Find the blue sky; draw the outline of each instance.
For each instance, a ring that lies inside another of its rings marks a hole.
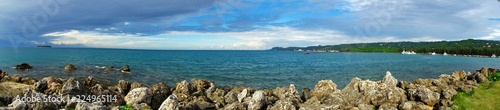
[[[349,43],[376,42],[457,40],[472,38],[479,39],[500,40],[500,3],[496,0],[479,1],[475,0],[468,0],[459,2],[438,0],[332,0],[250,0],[246,1],[232,0],[108,0],[42,0],[35,2],[28,0],[3,0],[0,7],[0,47],[28,47],[38,45],[51,45],[64,47],[119,48],[142,49],[230,50],[258,50],[267,49],[277,46],[285,47],[294,46],[327,45]]]

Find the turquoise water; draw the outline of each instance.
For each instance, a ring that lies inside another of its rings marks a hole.
[[[149,50],[105,49],[83,49],[61,48],[20,48],[16,49],[10,48],[0,48],[0,69],[6,71],[10,74],[21,74],[28,77],[42,78],[48,76],[53,76],[65,78],[70,77],[83,78],[89,76],[93,76],[103,81],[115,84],[120,79],[131,81],[136,81],[151,85],[159,82],[163,82],[170,86],[174,86],[176,82],[195,78],[211,80],[215,82],[217,86],[226,86],[244,85],[256,88],[272,88],[294,84],[299,88],[306,87],[312,88],[321,79],[331,79],[342,88],[354,77],[359,77],[363,79],[378,80],[382,79],[386,71],[390,71],[399,80],[412,81],[417,78],[434,78],[442,74],[448,74],[454,71],[463,70],[472,72],[483,67],[500,68],[500,58],[484,58],[449,56],[411,55],[388,53],[312,53],[308,55],[299,52],[279,51],[215,51]],[[124,65],[130,65],[132,73],[111,72],[104,75],[103,70],[94,66],[107,66],[113,65],[118,68]],[[34,67],[31,71],[17,71],[11,67],[21,63],[28,63]],[[78,69],[77,71],[69,72],[63,70],[64,66],[69,63],[74,64]]]

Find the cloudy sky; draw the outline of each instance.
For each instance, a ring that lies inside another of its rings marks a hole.
[[[246,1],[232,0],[34,0],[1,0],[0,7],[0,46],[7,47],[22,47],[40,45],[51,45],[64,47],[119,48],[142,49],[176,49],[199,50],[215,49],[244,50],[267,49],[277,46],[287,47],[294,46],[327,45],[335,44],[369,42],[458,40],[472,38],[481,39],[500,40],[500,3],[496,0],[469,0],[459,1],[437,0],[277,0],[250,0]]]

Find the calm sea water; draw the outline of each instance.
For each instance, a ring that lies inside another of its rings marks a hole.
[[[48,76],[53,76],[65,78],[72,77],[83,78],[89,76],[93,76],[105,82],[116,84],[118,80],[122,79],[130,81],[136,81],[151,85],[159,82],[163,82],[170,86],[174,86],[176,82],[195,78],[211,80],[215,82],[217,86],[235,86],[244,85],[256,88],[272,88],[294,84],[299,88],[306,87],[312,88],[321,79],[331,79],[342,88],[354,77],[359,77],[363,79],[378,80],[382,79],[386,71],[390,71],[398,80],[412,81],[418,78],[435,78],[442,74],[448,74],[454,71],[464,70],[472,72],[483,67],[500,68],[500,58],[484,58],[449,56],[411,55],[406,55],[390,53],[322,53],[306,55],[299,52],[277,51],[192,51],[170,50],[138,50],[116,49],[83,49],[61,48],[18,48],[16,52],[11,48],[0,48],[0,69],[6,71],[10,74],[21,74],[28,77],[42,78]],[[104,69],[95,67],[113,65],[118,68],[124,65],[130,65],[131,73],[112,72],[104,74]],[[11,67],[21,63],[28,63],[34,67],[31,71],[17,71]],[[63,70],[64,66],[71,63],[78,67],[78,71],[68,72]]]

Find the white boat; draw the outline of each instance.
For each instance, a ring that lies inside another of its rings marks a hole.
[[[430,55],[437,55],[435,54],[437,53],[434,52],[430,53]]]
[[[442,54],[445,56],[449,55],[445,52]]]
[[[492,54],[491,58],[495,58],[498,57],[494,54]]]

